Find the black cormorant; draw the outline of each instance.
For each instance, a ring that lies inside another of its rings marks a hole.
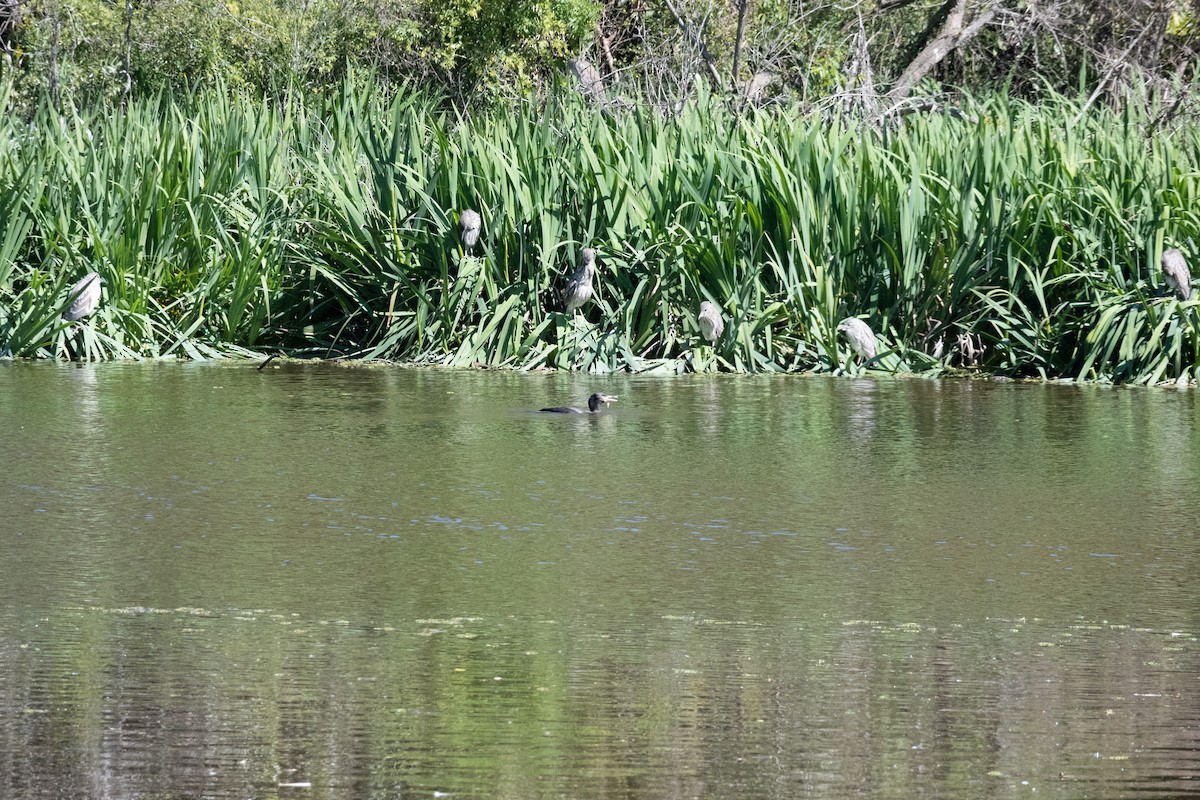
[[[603,405],[617,400],[619,397],[600,393],[593,393],[588,400],[588,407],[586,410],[569,406],[550,407],[540,409],[540,412],[561,413],[573,413],[577,414],[598,413]]]

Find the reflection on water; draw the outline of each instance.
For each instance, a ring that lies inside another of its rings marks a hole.
[[[557,797],[1051,797],[1200,796],[1200,608],[1195,600],[1200,505],[1195,393],[1049,386],[763,377],[660,379],[285,366],[279,369],[167,365],[77,367],[0,364],[5,480],[0,483],[0,797]],[[583,401],[595,389],[622,396],[601,416],[537,415],[532,408]]]

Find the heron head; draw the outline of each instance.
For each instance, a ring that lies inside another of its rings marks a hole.
[[[709,311],[716,310],[712,302],[706,300],[701,302],[700,309],[700,313],[703,314],[708,313]]]
[[[1178,249],[1172,248],[1163,251],[1161,258],[1161,264],[1164,272],[1187,270],[1187,263],[1183,253]]]
[[[583,248],[581,255],[581,261],[584,266],[593,266],[595,261],[595,251],[591,248]]]

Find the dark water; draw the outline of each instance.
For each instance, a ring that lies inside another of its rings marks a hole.
[[[277,369],[202,365],[76,366],[4,364],[0,379],[0,798],[527,798],[1200,797],[1200,448],[1196,393],[952,382],[753,378],[647,379],[287,366]],[[596,417],[537,415],[530,408],[584,400],[592,389],[621,395],[612,413]]]

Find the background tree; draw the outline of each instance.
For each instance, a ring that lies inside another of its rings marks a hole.
[[[106,101],[163,89],[174,90],[215,81],[270,92],[294,85],[310,90],[336,85],[351,69],[371,69],[387,80],[419,82],[466,106],[536,93],[558,81],[569,58],[583,56],[598,66],[606,84],[639,100],[669,108],[704,84],[708,90],[758,103],[785,96],[811,104],[834,103],[875,113],[908,104],[926,80],[976,90],[998,87],[1031,98],[1047,90],[1084,89],[1099,101],[1137,91],[1163,100],[1177,114],[1189,109],[1198,53],[1200,0],[645,0],[209,0],[0,0],[0,71],[9,82],[12,101],[29,109],[43,91]]]

